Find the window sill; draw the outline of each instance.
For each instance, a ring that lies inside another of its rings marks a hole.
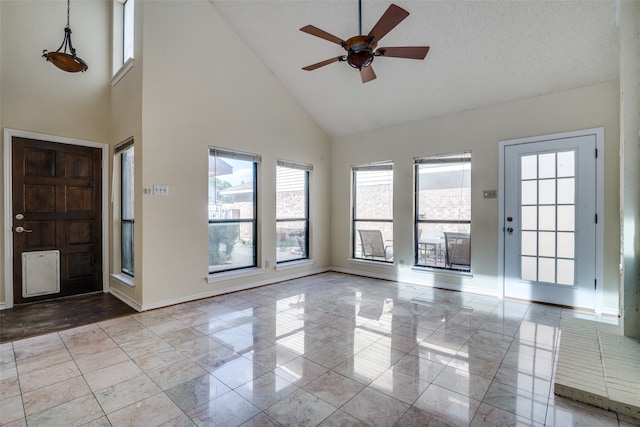
[[[262,274],[265,271],[261,268],[248,268],[246,269],[216,273],[210,273],[207,277],[207,283],[213,283],[232,279]]]
[[[112,87],[116,85],[133,66],[134,64],[134,58],[129,58],[112,77],[111,84]]]
[[[368,265],[372,265],[380,267],[396,268],[393,262],[380,261],[374,260],[359,259],[353,258],[349,258],[346,260],[350,263]]]
[[[293,268],[312,265],[314,264],[314,261],[310,259],[303,259],[299,260],[287,262],[284,262],[276,265],[276,271],[292,269]]]
[[[424,266],[414,266],[410,268],[414,271],[428,272],[435,274],[446,275],[460,277],[464,277],[473,278],[473,272],[467,272],[455,270],[451,270],[438,268],[433,268]]]
[[[132,277],[122,273],[117,273],[119,274],[112,274],[111,277],[113,279],[120,283],[129,287],[135,287],[135,284],[134,277]]]

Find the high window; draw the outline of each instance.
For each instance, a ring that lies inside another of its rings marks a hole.
[[[209,269],[210,273],[253,267],[257,266],[257,247],[256,243],[257,231],[257,168],[262,158],[258,155],[230,150],[223,148],[211,147],[209,151],[209,186],[208,209]]]
[[[113,28],[112,33],[112,51],[113,74],[112,85],[118,82],[122,76],[133,66],[134,50],[134,0],[113,0],[113,17],[112,24]]]
[[[128,59],[134,57],[134,0],[124,0],[123,7],[123,49],[122,64],[126,63]]]
[[[381,163],[352,167],[352,205],[352,255],[354,259],[364,259],[383,262],[393,262],[393,164],[385,162]]]
[[[470,272],[471,178],[471,153],[458,154],[414,159],[415,167],[415,264],[420,266]]]
[[[277,263],[281,263],[309,258],[309,200],[308,196],[309,188],[309,174],[312,169],[311,165],[302,164],[278,159],[277,163],[276,178],[276,254]]]
[[[131,139],[116,147],[115,152],[116,158],[116,162],[119,166],[120,194],[119,201],[120,207],[119,211],[120,221],[120,271],[125,274],[130,276],[134,276],[134,151],[133,140]]]

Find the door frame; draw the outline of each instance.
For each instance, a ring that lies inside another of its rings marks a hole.
[[[4,305],[0,306],[0,310],[14,307],[13,282],[13,234],[12,227],[13,223],[12,196],[12,137],[19,137],[57,143],[102,149],[102,160],[101,164],[102,170],[101,176],[102,184],[101,204],[102,210],[102,250],[103,292],[109,292],[109,259],[108,200],[109,144],[45,134],[5,128],[4,133],[4,235],[5,300]]]
[[[596,225],[596,232],[595,243],[596,247],[595,274],[598,285],[595,292],[595,312],[601,314],[603,310],[603,289],[604,285],[603,274],[603,264],[604,256],[603,252],[604,222],[604,127],[536,136],[499,141],[498,214],[498,280],[501,285],[498,290],[498,298],[504,298],[506,282],[504,273],[505,263],[505,245],[504,241],[505,213],[505,182],[504,178],[505,168],[505,148],[512,145],[541,142],[557,139],[562,139],[585,136],[595,136],[598,153],[596,160],[596,212],[599,219]]]

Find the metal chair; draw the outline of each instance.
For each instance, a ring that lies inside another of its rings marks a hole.
[[[393,257],[392,250],[390,249],[392,245],[385,246],[381,231],[379,230],[358,230],[360,238],[362,250],[362,256],[372,258],[370,259],[381,258],[387,261]]]
[[[448,232],[444,232],[445,242],[445,263],[446,267],[470,271],[470,233]]]
[[[419,229],[418,248],[420,262],[428,263],[435,266],[438,262],[442,262],[444,258],[444,254],[441,249],[442,235],[442,227],[428,224]]]

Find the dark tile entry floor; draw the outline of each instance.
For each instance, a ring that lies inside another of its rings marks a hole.
[[[17,340],[106,320],[117,317],[136,313],[136,311],[109,293],[96,293],[85,295],[69,297],[16,306],[10,309],[0,310],[0,343]]]

